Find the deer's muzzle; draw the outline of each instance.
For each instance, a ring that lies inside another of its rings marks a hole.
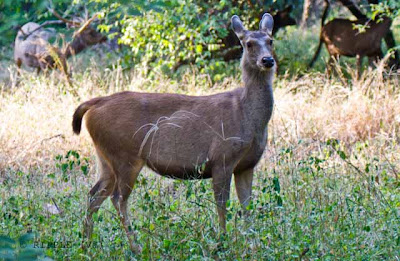
[[[273,57],[263,57],[262,59],[262,63],[264,67],[269,68],[273,67],[275,62]]]

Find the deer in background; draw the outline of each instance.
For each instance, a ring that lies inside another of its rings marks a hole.
[[[16,63],[18,69],[23,65],[34,68],[36,68],[38,73],[43,70],[58,68],[68,77],[68,72],[66,60],[72,55],[77,54],[92,45],[104,42],[107,38],[92,27],[90,25],[96,17],[96,15],[84,22],[79,22],[65,19],[55,11],[51,10],[54,15],[61,20],[57,21],[50,21],[46,22],[41,25],[33,22],[29,22],[21,27],[18,32],[15,40],[14,53],[14,60]],[[56,23],[66,23],[66,24],[79,29],[74,33],[73,40],[67,44],[63,50],[50,44],[49,40],[57,35],[55,30],[52,28],[44,28],[46,25]]]
[[[132,230],[127,211],[127,201],[141,169],[146,165],[160,175],[176,179],[205,179],[212,178],[213,187],[220,227],[224,232],[226,223],[226,203],[229,198],[231,180],[234,175],[238,198],[245,209],[251,199],[254,168],[261,158],[267,142],[268,125],[273,109],[273,95],[272,84],[275,68],[275,62],[272,55],[272,41],[273,17],[267,13],[262,16],[258,31],[247,31],[238,16],[232,16],[232,27],[244,50],[241,64],[244,87],[226,92],[208,96],[191,96],[175,94],[167,94],[124,92],[92,99],[81,104],[75,111],[72,124],[74,133],[79,134],[81,130],[82,118],[86,113],[86,127],[93,141],[97,154],[99,166],[99,180],[89,192],[87,215],[84,221],[84,236],[90,240],[93,228],[92,216],[99,208],[109,195],[117,211],[128,237],[132,251],[140,253],[141,247],[134,242],[136,234]]]
[[[322,16],[322,24],[320,36],[320,41],[316,52],[308,67],[311,68],[319,55],[323,43],[324,43],[330,56],[328,67],[333,64],[334,59],[338,60],[341,55],[351,57],[357,57],[357,77],[360,76],[363,56],[368,56],[370,66],[380,58],[382,58],[381,41],[390,30],[392,20],[387,17],[381,17],[378,21],[364,20],[358,20],[354,21],[345,19],[334,19],[324,25],[324,20],[326,19],[329,7],[329,1],[325,1],[327,5]],[[359,30],[354,27],[357,25],[366,25],[367,27],[364,32],[359,32]]]

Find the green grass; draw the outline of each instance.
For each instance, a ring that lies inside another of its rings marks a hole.
[[[286,148],[275,148],[277,152],[264,169],[256,173],[254,188],[254,198],[249,208],[250,216],[240,217],[240,208],[235,197],[229,202],[228,231],[226,235],[218,235],[216,213],[209,181],[174,181],[165,179],[148,172],[142,173],[131,196],[130,213],[134,230],[138,232],[139,241],[143,248],[142,255],[135,256],[130,252],[127,241],[111,203],[108,199],[95,217],[95,228],[91,245],[85,252],[80,247],[83,217],[85,213],[86,195],[95,177],[85,175],[87,161],[79,162],[71,156],[60,156],[54,160],[54,166],[45,172],[38,169],[29,173],[7,170],[0,184],[0,233],[16,238],[28,232],[34,233],[34,246],[43,248],[46,255],[56,260],[101,260],[125,260],[131,258],[142,260],[209,260],[217,258],[224,260],[293,260],[297,259],[320,260],[395,260],[399,258],[400,242],[399,210],[400,204],[400,182],[393,174],[392,165],[382,159],[366,157],[367,144],[357,143],[350,154],[335,142],[319,143],[319,149],[304,153],[306,148],[315,145],[299,143]],[[57,212],[58,206],[60,213],[52,214],[46,209],[51,208]]]

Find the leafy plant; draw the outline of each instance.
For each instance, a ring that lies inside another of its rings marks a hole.
[[[8,261],[19,260],[29,261],[38,260],[53,260],[45,256],[44,250],[36,247],[32,243],[34,239],[34,233],[28,233],[22,235],[15,240],[9,237],[4,235],[0,235],[0,260]]]
[[[69,179],[68,171],[72,171],[73,169],[78,168],[80,169],[83,175],[87,175],[89,171],[89,162],[88,158],[85,158],[81,159],[79,154],[77,151],[71,150],[64,155],[66,156],[58,155],[55,158],[56,164],[56,168],[60,169],[62,173],[64,182],[67,182]]]

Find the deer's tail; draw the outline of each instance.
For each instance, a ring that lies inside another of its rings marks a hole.
[[[327,18],[328,13],[330,5],[330,4],[329,0],[325,0],[326,4],[326,6],[321,19],[321,31],[320,35],[319,44],[317,49],[311,61],[308,66],[308,68],[311,68],[314,64],[320,53],[322,46],[323,43],[322,38],[322,28],[324,27],[326,18]]]
[[[78,135],[80,134],[82,122],[82,119],[85,113],[93,106],[103,99],[103,97],[98,97],[85,102],[79,105],[75,111],[74,115],[73,116],[72,126],[73,128],[73,132]]]

